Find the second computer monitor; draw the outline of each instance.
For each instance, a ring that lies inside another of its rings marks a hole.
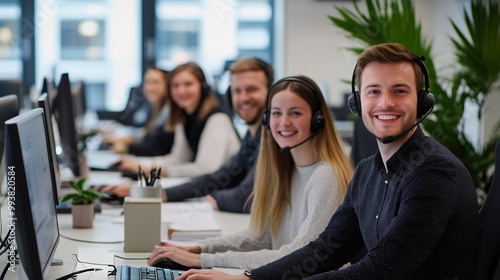
[[[43,93],[38,99],[38,107],[43,109],[44,113],[44,122],[46,127],[47,135],[47,140],[49,155],[49,162],[53,167],[52,172],[52,177],[54,193],[54,199],[56,206],[59,202],[58,195],[60,193],[61,183],[60,173],[58,160],[56,152],[56,146],[54,138],[53,123],[52,119],[51,106],[49,97],[48,93]]]
[[[81,176],[80,171],[80,164],[81,158],[78,151],[78,136],[75,124],[75,117],[70,83],[68,74],[64,73],[61,77],[57,90],[57,95],[54,106],[54,110],[57,120],[63,156],[65,165],[70,168],[74,176],[77,177]]]

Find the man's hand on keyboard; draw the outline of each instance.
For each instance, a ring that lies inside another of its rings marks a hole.
[[[113,194],[119,197],[124,197],[129,195],[130,193],[130,183],[126,182],[116,185],[100,185],[95,187],[96,190],[100,192],[107,193],[109,195]]]
[[[190,252],[185,249],[180,247],[168,246],[163,246],[161,247],[157,247],[150,256],[148,261],[148,265],[152,265],[162,259],[167,258],[172,260],[182,265],[189,267],[201,267],[201,259],[199,253],[194,253]],[[187,248],[192,248],[190,247],[184,247]]]

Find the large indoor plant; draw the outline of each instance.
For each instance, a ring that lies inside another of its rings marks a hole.
[[[72,209],[73,227],[78,228],[89,228],[93,227],[94,209],[94,201],[106,195],[96,191],[92,188],[86,188],[84,187],[86,179],[82,178],[77,181],[78,182],[72,181],[69,182],[70,186],[77,192],[67,194],[62,197],[61,202],[71,201],[72,205]]]
[[[456,64],[452,66],[457,69],[451,78],[438,77],[433,61],[432,42],[422,34],[421,26],[416,18],[412,2],[408,0],[393,0],[389,1],[371,0],[366,0],[367,12],[362,12],[355,0],[353,12],[347,8],[335,8],[339,13],[339,17],[329,16],[333,24],[348,33],[350,37],[356,39],[362,43],[364,47],[348,49],[357,54],[361,53],[365,47],[386,42],[393,42],[400,43],[409,48],[412,52],[426,57],[425,63],[428,69],[431,84],[430,88],[436,99],[436,106],[432,115],[423,122],[423,128],[430,135],[444,145],[462,161],[471,174],[481,202],[487,192],[492,180],[493,156],[496,140],[500,138],[500,131],[498,123],[492,132],[490,138],[483,141],[484,145],[476,147],[466,134],[463,120],[466,102],[470,101],[478,105],[478,118],[480,122],[483,116],[485,102],[489,94],[495,92],[494,83],[499,81],[500,69],[500,23],[500,10],[495,0],[491,0],[486,3],[482,1],[471,1],[471,16],[464,7],[463,13],[467,28],[467,34],[460,30],[455,22],[451,21],[458,39],[451,39],[455,48]]]

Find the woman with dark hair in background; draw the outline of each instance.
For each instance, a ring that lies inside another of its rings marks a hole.
[[[114,133],[103,133],[103,144],[107,144],[111,145],[110,149],[117,153],[126,153],[137,156],[157,156],[164,155],[169,153],[173,144],[174,138],[174,133],[166,129],[167,121],[169,117],[169,102],[167,88],[167,76],[168,72],[162,69],[154,67],[151,67],[146,70],[142,87],[143,93],[151,107],[151,112],[148,120],[144,128],[140,131],[136,130],[130,135],[124,136],[120,136]]]

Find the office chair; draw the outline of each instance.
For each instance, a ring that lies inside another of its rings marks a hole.
[[[495,173],[487,196],[482,207],[479,212],[480,226],[481,227],[478,239],[478,249],[476,257],[476,267],[475,280],[500,279],[500,276],[498,272],[495,274],[495,278],[492,278],[496,270],[498,270],[500,251],[500,140],[498,140],[496,144],[494,156],[495,160]]]
[[[121,111],[113,111],[99,110],[96,112],[100,120],[114,120],[122,124],[127,126],[138,127],[143,127],[146,123],[149,118],[149,115],[151,111],[151,107],[144,95],[141,87],[131,87],[129,97],[125,109]]]
[[[359,117],[354,120],[353,137],[352,141],[351,158],[355,166],[362,160],[373,155],[378,151],[378,147],[376,139],[373,134],[369,132],[363,123],[362,119]]]

